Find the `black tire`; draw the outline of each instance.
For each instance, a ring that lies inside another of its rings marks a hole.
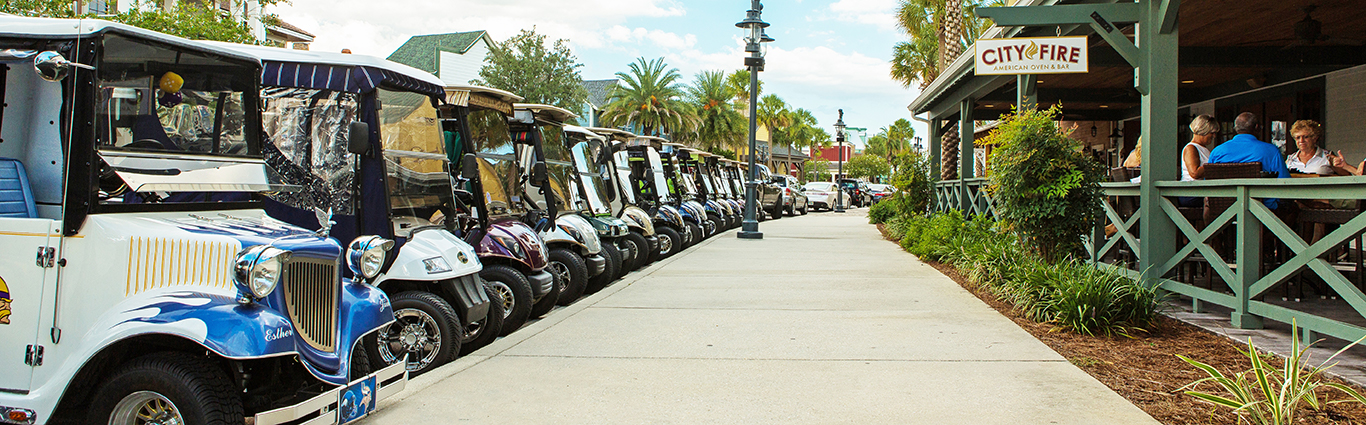
[[[692,239],[688,245],[690,247],[695,245],[701,242],[706,236],[703,232],[702,228],[699,224],[691,222],[687,222],[686,224],[689,230],[693,235]]]
[[[558,273],[568,273],[568,278],[556,301],[549,305],[552,307],[556,304],[564,306],[569,305],[584,295],[585,289],[589,283],[589,273],[585,261],[578,253],[562,248],[550,249],[547,266],[553,274],[557,274],[557,279],[561,278]],[[537,309],[533,308],[533,315],[539,317]],[[539,315],[547,314],[550,309],[548,308]],[[558,270],[562,266],[565,270]],[[608,244],[604,243],[604,247]]]
[[[769,213],[773,219],[781,219],[783,216],[783,207],[782,201],[780,198],[773,206]]]
[[[631,271],[637,270],[644,266],[651,258],[648,240],[644,236],[639,233],[632,231],[627,234],[622,240],[623,250],[634,250],[635,255],[633,260],[629,262],[623,261],[623,267],[620,274],[623,275]]]
[[[370,374],[375,370],[368,354],[368,350],[364,342],[370,340],[368,335],[361,344],[357,344],[352,350],[348,376],[348,381],[354,381]]]
[[[504,319],[504,306],[497,292],[485,282],[481,286],[490,300],[490,304],[487,315],[483,320],[475,321],[465,328],[466,340],[462,341],[461,350],[461,355],[466,355],[491,343],[500,335]]]
[[[442,298],[432,293],[423,291],[406,291],[390,297],[395,315],[395,321],[373,333],[373,337],[365,338],[366,347],[374,365],[381,367],[393,364],[406,357],[409,361],[405,367],[412,376],[419,375],[447,363],[457,357],[460,351],[460,341],[464,336],[464,330],[453,308]],[[404,342],[410,339],[415,342],[410,345]]]
[[[606,259],[606,266],[603,272],[597,276],[589,279],[585,293],[588,294],[593,294],[599,291],[618,278],[620,274],[621,260],[621,254],[611,243],[603,244],[601,253]]]
[[[179,417],[179,423],[217,425],[241,425],[245,414],[236,387],[222,368],[204,357],[181,352],[159,352],[137,358],[127,363],[105,379],[92,399],[85,423],[98,424],[133,424],[140,407],[148,407],[149,403],[167,403],[174,415]]]
[[[795,202],[795,201],[790,205],[789,205],[786,212],[788,216],[794,216],[798,215],[796,211]]]
[[[517,270],[505,265],[485,266],[480,275],[495,291],[504,302],[505,314],[500,336],[506,336],[524,325],[530,315],[532,300],[532,294],[529,282],[523,274]],[[505,299],[509,295],[513,296],[511,300]]]
[[[801,215],[806,215],[808,214],[811,207],[810,206],[809,201],[808,203],[803,205],[803,207],[799,210]]]
[[[712,223],[713,231],[711,235],[714,235],[726,230],[726,225],[728,222],[723,219],[720,215],[712,214],[708,214],[708,220]]]
[[[684,249],[682,238],[678,231],[670,227],[665,227],[661,226],[656,228],[656,232],[659,239],[658,260],[669,257]]]

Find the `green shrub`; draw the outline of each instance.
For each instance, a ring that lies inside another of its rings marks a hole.
[[[931,159],[918,151],[913,151],[896,158],[897,170],[889,181],[897,190],[893,198],[897,201],[897,206],[900,214],[908,215],[925,214],[934,200]]]
[[[987,174],[990,180],[988,191],[996,200],[1000,219],[1020,234],[1029,246],[1051,262],[1083,254],[1082,235],[1091,230],[1101,211],[1100,202],[1101,191],[1099,183],[1107,176],[1103,166],[1084,153],[1081,143],[1068,137],[1068,131],[1058,129],[1054,119],[1062,114],[1059,105],[1047,110],[1025,110],[1006,115],[983,141],[983,145],[995,147],[989,159]]]
[[[899,212],[894,198],[885,200],[873,205],[870,209],[868,215],[870,224],[879,224],[884,223],[895,216]]]
[[[974,283],[1011,304],[1031,320],[1055,324],[1059,329],[1089,335],[1127,335],[1150,326],[1157,315],[1160,299],[1156,289],[1146,287],[1114,270],[1097,268],[1082,260],[1070,259],[1055,263],[1046,262],[1034,251],[1023,246],[1015,233],[1004,230],[989,218],[979,215],[966,220],[958,211],[929,215],[894,216],[887,225],[888,232],[898,237],[902,248],[926,261],[941,262],[952,265]]]

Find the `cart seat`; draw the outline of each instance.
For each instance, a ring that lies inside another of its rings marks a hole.
[[[7,158],[0,158],[0,217],[19,218],[37,218],[35,201],[26,174],[25,168],[19,160]]]

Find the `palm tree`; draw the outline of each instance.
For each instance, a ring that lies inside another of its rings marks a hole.
[[[769,135],[768,146],[768,151],[771,155],[774,140],[778,133],[790,126],[792,122],[791,114],[786,103],[779,96],[772,94],[761,97],[757,106],[757,119],[758,125],[764,126],[768,131]]]
[[[748,130],[745,118],[738,110],[732,101],[733,97],[724,71],[704,71],[697,74],[693,83],[687,90],[687,101],[696,113],[697,125],[694,130],[681,133],[679,140],[700,149],[711,151],[725,149],[737,151],[743,148]]]
[[[675,82],[681,78],[676,68],[667,68],[663,58],[647,61],[643,57],[629,65],[631,73],[618,72],[614,74],[623,81],[624,85],[617,87],[609,98],[603,112],[603,121],[612,126],[631,125],[639,126],[644,135],[667,134],[676,131],[688,131],[696,120],[687,104],[683,100],[684,88]]]
[[[908,41],[899,42],[894,45],[894,51],[891,63],[891,76],[905,87],[909,87],[912,82],[919,81],[919,86],[922,90],[939,75],[938,58],[938,41],[935,37],[933,29],[927,26],[920,30],[923,34]]]
[[[748,111],[750,75],[748,70],[742,69],[726,75],[726,86],[728,90],[734,97],[736,105],[743,111]],[[758,85],[760,94],[762,94],[762,80]]]

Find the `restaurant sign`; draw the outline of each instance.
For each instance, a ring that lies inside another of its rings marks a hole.
[[[1088,50],[1087,37],[1083,36],[1065,37],[1009,38],[1001,39],[978,39],[975,44],[975,75],[983,75],[1056,74],[1061,73],[1088,73]]]

